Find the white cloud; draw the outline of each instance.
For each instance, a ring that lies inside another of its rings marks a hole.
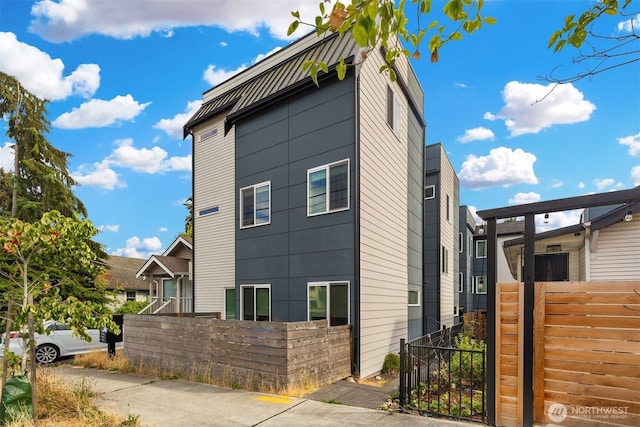
[[[214,65],[209,65],[205,71],[203,75],[204,80],[208,83],[214,86],[227,80],[247,68],[247,65],[242,65],[234,70],[227,70],[219,69],[218,71]]]
[[[580,189],[584,189],[585,187],[584,181],[583,183],[582,181],[578,183],[578,188]]]
[[[126,240],[125,244],[125,248],[119,248],[112,252],[111,255],[122,256],[137,258],[147,258],[154,254],[159,254],[162,248],[162,243],[158,237],[148,237],[141,240],[139,237],[135,236]]]
[[[161,232],[167,232],[169,231],[168,227],[166,227],[162,226],[164,227],[160,227],[158,231]]]
[[[509,203],[516,205],[532,203],[537,202],[541,200],[540,194],[533,192],[527,193],[518,193],[513,197],[509,199]]]
[[[130,39],[136,37],[146,37],[155,31],[167,36],[176,28],[199,26],[213,26],[222,28],[228,32],[243,31],[258,35],[261,28],[266,28],[273,36],[283,39],[290,39],[286,34],[289,25],[293,19],[290,12],[299,9],[302,18],[310,23],[317,14],[317,3],[294,0],[281,0],[269,3],[268,7],[257,6],[257,2],[250,0],[219,1],[214,4],[200,0],[183,0],[179,1],[153,0],[124,2],[116,1],[64,0],[40,0],[35,3],[31,10],[32,20],[29,29],[49,41],[56,42],[70,41],[88,34],[100,34],[120,39]],[[294,35],[299,36],[303,33],[298,31]]]
[[[66,98],[72,95],[77,95],[88,98],[94,94],[100,85],[100,67],[96,64],[81,64],[67,76],[63,75],[65,66],[61,59],[53,59],[46,53],[28,44],[18,41],[14,33],[6,32],[0,32],[0,69],[7,74],[15,76],[28,91],[39,97],[54,101]]]
[[[87,186],[93,186],[100,187],[107,190],[112,190],[115,188],[126,188],[126,183],[120,180],[119,175],[112,169],[107,161],[103,161],[99,163],[96,163],[91,167],[84,165],[80,166],[77,171],[71,173],[72,178],[80,185]]]
[[[454,86],[465,89],[469,87],[466,84],[457,82],[453,84],[456,85]]]
[[[114,233],[119,231],[120,226],[119,224],[115,224],[113,225],[100,225],[97,227],[96,228],[101,231],[105,231],[114,232]]]
[[[564,184],[564,182],[560,180],[556,179],[554,179],[551,185],[552,188],[559,188],[563,186]]]
[[[220,47],[227,47],[228,45],[228,43],[224,41],[221,41],[219,44]]]
[[[160,121],[153,125],[154,128],[163,130],[170,136],[182,140],[183,138],[183,126],[198,110],[202,104],[202,100],[197,100],[188,102],[185,112],[177,114],[172,118],[168,119],[161,119]]]
[[[0,166],[5,172],[14,171],[14,158],[15,160],[13,146],[14,144],[9,142],[5,142],[4,146],[0,147]]]
[[[493,140],[495,137],[494,133],[489,129],[484,127],[478,127],[466,130],[464,135],[457,138],[458,141],[464,143],[481,140]]]
[[[640,28],[640,12],[636,16],[626,20],[618,23],[617,28],[618,32],[633,33],[634,29],[636,30]]]
[[[640,155],[640,133],[625,137],[618,138],[618,142],[623,145],[628,145],[629,147],[628,153],[632,156],[636,156]]]
[[[536,215],[535,219],[536,225],[536,232],[542,232],[573,225],[580,223],[580,217],[583,211],[582,209],[558,212],[549,213],[548,223],[544,223],[544,215]]]
[[[213,86],[215,86],[227,80],[237,74],[249,67],[244,64],[233,70],[216,69],[216,65],[209,65],[204,72],[203,77],[205,81]],[[254,64],[262,60],[276,52],[282,49],[281,47],[276,47],[268,52],[264,54],[260,54],[255,57],[251,63]]]
[[[497,114],[485,113],[484,118],[490,120],[502,119],[512,136],[535,133],[557,124],[570,124],[582,122],[588,120],[591,114],[596,108],[594,104],[584,99],[583,94],[571,84],[565,84],[556,86],[552,84],[546,85],[521,83],[516,81],[510,81],[505,87],[502,93],[505,104]]]
[[[640,185],[640,165],[636,166],[631,169],[631,179],[633,183],[634,186],[636,186]]]
[[[537,184],[538,182],[533,169],[533,165],[536,160],[536,156],[521,149],[512,150],[511,148],[503,147],[499,147],[491,150],[488,156],[481,156],[469,155],[463,163],[459,174],[460,182],[464,187],[475,189],[499,186],[507,187],[511,185],[522,183],[533,184]]]
[[[105,160],[108,164],[128,168],[140,172],[152,174],[160,172],[171,171],[191,170],[191,154],[184,157],[168,157],[167,151],[157,146],[150,148],[137,148],[133,146],[133,141],[131,138],[115,141],[118,146]]]
[[[130,94],[123,96],[117,96],[108,101],[97,99],[93,99],[72,110],[71,112],[64,113],[54,120],[52,124],[56,127],[66,129],[77,129],[93,127],[106,127],[118,121],[131,121],[143,111],[151,102],[141,104],[135,100]]]
[[[599,191],[602,191],[609,187],[613,187],[615,184],[615,180],[611,178],[607,178],[601,179],[597,178],[593,180],[593,184],[596,186]]]

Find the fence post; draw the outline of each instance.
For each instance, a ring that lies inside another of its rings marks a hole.
[[[406,364],[405,343],[405,339],[400,339],[400,368],[399,391],[400,407],[404,409],[405,403],[406,381]]]

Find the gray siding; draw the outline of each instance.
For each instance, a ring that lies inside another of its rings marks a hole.
[[[349,77],[343,81],[327,81],[322,83],[322,90],[310,89],[260,111],[236,123],[236,219],[235,228],[236,286],[248,284],[271,284],[271,318],[275,321],[307,321],[307,283],[332,280],[349,281],[352,294],[355,268],[354,191],[354,138],[355,132],[353,78]],[[343,159],[350,159],[350,210],[311,217],[307,217],[307,170]],[[271,181],[271,224],[243,229],[239,228],[239,189],[266,181]],[[236,312],[240,313],[238,291]]]

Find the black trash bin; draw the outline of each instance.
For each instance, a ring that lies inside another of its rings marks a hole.
[[[100,332],[100,342],[107,343],[108,347],[108,351],[109,357],[114,357],[116,352],[116,343],[123,341],[123,315],[113,315],[112,318],[115,323],[119,326],[120,332],[116,334],[112,332],[104,330]]]

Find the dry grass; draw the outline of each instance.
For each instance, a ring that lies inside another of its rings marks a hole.
[[[75,356],[74,365],[98,369],[153,376],[165,379],[181,379],[235,389],[241,389],[265,393],[299,397],[306,395],[321,387],[316,375],[307,375],[299,379],[297,385],[285,387],[281,384],[275,384],[268,378],[254,378],[252,371],[242,377],[230,367],[224,370],[221,375],[215,375],[211,365],[193,365],[188,373],[171,366],[151,366],[141,363],[131,363],[120,349],[113,358],[109,358],[106,352],[94,352]]]
[[[37,376],[38,418],[37,423],[26,416],[5,425],[9,427],[25,427],[29,426],[46,427],[87,427],[91,426],[102,427],[109,427],[140,426],[137,417],[125,417],[118,415],[107,414],[98,409],[94,404],[95,393],[91,391],[89,385],[84,381],[78,385],[72,386],[64,382],[46,369],[39,369]]]

